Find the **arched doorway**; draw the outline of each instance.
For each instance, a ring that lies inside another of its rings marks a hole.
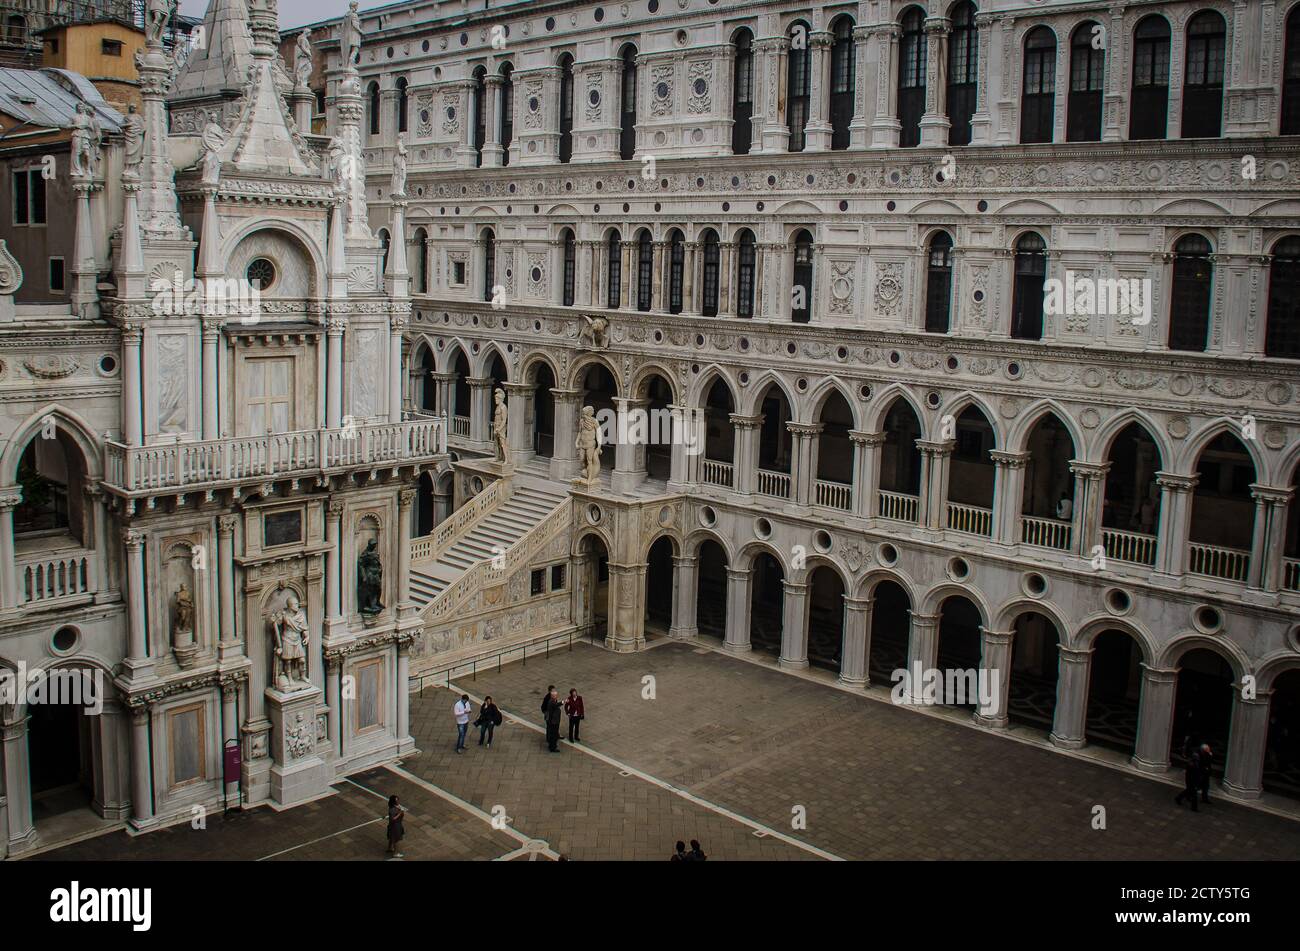
[[[1212,774],[1222,778],[1231,716],[1235,676],[1232,668],[1222,656],[1209,648],[1196,648],[1180,657],[1171,740],[1171,757],[1182,757],[1186,749],[1208,742],[1213,750]]]
[[[1264,762],[1263,787],[1266,791],[1278,793],[1293,798],[1300,798],[1300,668],[1282,672],[1273,682]]]
[[[643,446],[636,447],[644,452],[644,467],[648,478],[666,483],[671,476],[672,438],[671,407],[674,401],[672,386],[661,375],[654,373],[642,380],[636,394],[639,406],[646,414],[646,440]]]
[[[937,702],[947,705],[961,706],[973,709],[979,706],[978,677],[982,654],[981,614],[977,606],[965,596],[953,595],[944,600],[940,612],[936,666],[942,681],[936,693]]]
[[[589,365],[583,370],[578,382],[578,387],[582,392],[580,407],[591,406],[598,420],[615,418],[616,407],[614,402],[618,392],[617,385],[611,372],[604,364],[597,362]],[[600,451],[601,470],[612,469],[615,463],[616,448],[613,436],[605,430],[606,437]]]
[[[1007,707],[1008,719],[1049,733],[1053,727],[1057,697],[1059,632],[1050,618],[1035,612],[1027,612],[1017,617],[1014,626]]]
[[[697,549],[697,568],[698,578],[696,604],[696,625],[700,636],[714,638],[720,642],[725,639],[727,618],[728,562],[726,552],[719,543],[707,538]]]
[[[580,614],[577,626],[590,637],[603,639],[608,634],[608,591],[609,581],[608,550],[602,539],[594,533],[589,533],[580,543],[576,572],[580,589],[578,602]]]
[[[759,551],[751,562],[750,591],[750,643],[753,648],[780,657],[783,626],[784,594],[784,572],[778,560],[767,551]]]
[[[821,564],[809,575],[808,590],[807,656],[809,665],[840,672],[842,662],[844,623],[844,598],[846,589],[842,578],[835,569]]]
[[[871,625],[868,664],[870,682],[877,685],[891,685],[895,671],[906,670],[909,644],[911,601],[905,589],[895,581],[883,580],[877,584],[872,593]]]
[[[546,362],[539,362],[535,366],[532,376],[533,389],[532,406],[533,413],[532,442],[534,451],[538,457],[552,458],[554,453],[555,405],[553,390],[556,386],[555,378]]]
[[[420,538],[432,532],[437,523],[433,478],[429,472],[425,472],[420,475],[417,486],[415,519],[415,535]]]
[[[676,550],[673,540],[665,535],[656,540],[648,552],[645,591],[645,622],[644,629],[647,635],[652,632],[667,634],[672,623],[675,588],[675,578],[673,560]]]
[[[1086,742],[1118,750],[1130,756],[1135,752],[1140,708],[1142,677],[1141,666],[1143,655],[1138,641],[1124,631],[1109,629],[1099,633],[1093,640],[1085,730]]]

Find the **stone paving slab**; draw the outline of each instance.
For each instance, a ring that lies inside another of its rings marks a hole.
[[[585,699],[584,740],[600,751],[707,799],[845,857],[905,859],[1300,859],[1300,824],[1220,800],[1196,813],[1174,806],[1174,787],[874,700],[689,644],[669,643],[638,654],[617,654],[585,645],[461,681],[459,687],[478,696],[490,692],[505,711],[529,713],[537,723],[541,691],[553,681],[563,694],[576,685]],[[806,809],[807,830],[791,829],[793,807]],[[1105,806],[1107,829],[1092,829],[1093,806]],[[644,676],[654,676],[655,700],[642,699]]]

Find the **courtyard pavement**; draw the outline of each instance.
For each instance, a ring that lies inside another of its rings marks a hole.
[[[539,858],[666,860],[676,839],[698,838],[712,859],[1295,859],[1300,857],[1300,823],[1220,800],[1196,813],[1174,806],[1175,787],[824,685],[691,644],[663,642],[639,654],[614,654],[584,643],[411,696],[411,723],[419,752],[396,766],[375,768],[336,785],[336,795],[279,813],[266,808],[209,817],[206,831],[182,825],[139,837],[115,832],[37,856],[46,859],[384,859],[384,796],[397,792],[407,810],[405,859],[527,859],[530,840]],[[542,691],[553,682],[564,696],[572,685],[584,695],[587,713],[580,746],[562,742],[558,755],[545,750],[539,708]],[[491,749],[479,747],[472,727],[467,753],[455,754],[452,704],[460,692],[493,696],[507,717]],[[1105,829],[1093,828],[1096,806],[1105,807]]]

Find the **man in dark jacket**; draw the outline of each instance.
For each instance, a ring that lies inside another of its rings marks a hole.
[[[563,704],[560,699],[556,688],[552,685],[542,701],[541,708],[546,726],[546,738],[549,752],[559,752],[558,746],[560,726],[563,709]]]
[[[1202,802],[1207,804],[1210,802],[1208,794],[1213,758],[1212,748],[1209,743],[1203,743],[1200,748],[1198,765],[1199,769],[1199,788]]]
[[[1190,800],[1190,804],[1193,812],[1198,811],[1197,799],[1201,784],[1202,769],[1201,764],[1201,750],[1193,746],[1185,756],[1185,789],[1175,798],[1176,804],[1181,805],[1185,798]]]

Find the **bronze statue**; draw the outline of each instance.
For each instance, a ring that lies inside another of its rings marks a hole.
[[[363,614],[377,614],[385,608],[380,601],[382,582],[382,564],[377,551],[377,540],[371,539],[358,559],[357,566],[357,589],[358,611]]]

